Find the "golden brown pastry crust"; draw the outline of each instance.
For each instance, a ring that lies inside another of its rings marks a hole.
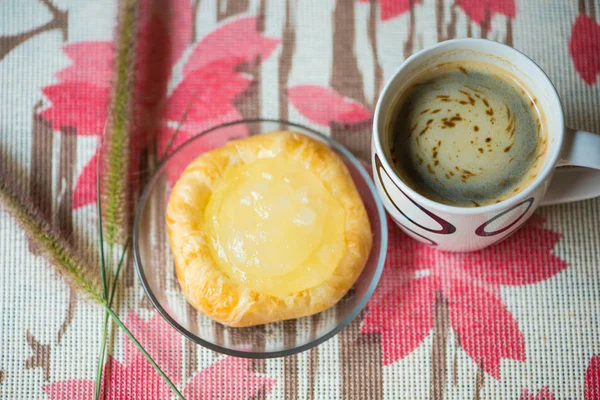
[[[356,281],[365,264],[371,249],[372,237],[370,225],[364,206],[350,175],[341,159],[328,146],[299,134],[286,131],[277,131],[230,142],[223,147],[199,156],[186,169],[172,190],[166,213],[167,227],[174,256],[177,276],[182,289],[191,305],[211,318],[228,326],[243,327],[312,315],[330,307],[340,300]],[[217,181],[228,168],[262,158],[274,157],[280,154],[297,161],[321,179],[324,185],[339,202],[345,211],[345,230],[346,252],[333,274],[319,285],[284,298],[258,293],[244,287],[231,279],[220,270],[211,255],[209,240],[203,229],[204,211]]]

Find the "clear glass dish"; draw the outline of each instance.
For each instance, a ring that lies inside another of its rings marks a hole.
[[[229,355],[250,358],[267,358],[291,355],[314,347],[334,336],[352,321],[366,305],[377,285],[384,266],[387,244],[387,225],[384,209],[377,195],[373,182],[362,164],[346,149],[332,140],[306,127],[288,122],[273,120],[245,120],[221,125],[201,133],[184,143],[164,160],[148,183],[140,199],[135,218],[133,239],[135,263],[139,278],[149,298],[158,311],[172,326],[189,339],[212,350]],[[353,288],[336,306],[314,316],[246,328],[230,328],[214,321],[197,311],[188,304],[177,280],[165,223],[165,212],[171,185],[183,171],[186,165],[202,153],[222,145],[228,138],[267,132],[275,130],[291,130],[323,142],[335,150],[344,161],[360,193],[369,217],[374,238],[372,251],[365,267]]]

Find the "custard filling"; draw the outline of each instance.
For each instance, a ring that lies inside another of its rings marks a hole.
[[[220,269],[232,279],[257,292],[279,297],[284,297],[318,285],[330,277],[342,258],[345,248],[344,228],[345,224],[344,209],[323,184],[320,178],[309,171],[299,162],[282,157],[260,159],[228,169],[217,183],[205,210],[206,232],[211,241],[210,246],[213,257]]]

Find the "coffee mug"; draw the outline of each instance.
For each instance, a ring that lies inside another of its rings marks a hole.
[[[415,239],[444,251],[475,251],[499,242],[517,230],[533,213],[538,206],[555,204],[592,198],[600,195],[600,135],[565,127],[562,106],[556,90],[548,77],[537,64],[520,52],[503,44],[483,39],[457,39],[443,42],[414,54],[405,61],[385,86],[376,106],[373,125],[372,159],[374,180],[386,210],[403,231]],[[453,61],[482,61],[499,67],[516,77],[528,87],[546,118],[548,146],[544,163],[537,177],[523,190],[512,197],[495,204],[475,208],[451,206],[437,202],[423,196],[412,189],[397,175],[392,167],[388,133],[385,128],[396,99],[408,88],[411,79],[428,69]],[[586,168],[557,168],[563,166],[574,166]]]

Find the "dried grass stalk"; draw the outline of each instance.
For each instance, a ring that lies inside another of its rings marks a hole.
[[[101,293],[101,287],[97,272],[87,267],[86,263],[64,237],[50,225],[44,219],[28,198],[22,194],[4,173],[0,170],[0,198],[8,210],[19,223],[43,256],[52,264],[65,281],[90,300],[100,304],[104,304]]]
[[[133,0],[123,0],[121,6],[115,43],[117,56],[115,62],[115,76],[107,131],[104,138],[102,189],[105,234],[106,243],[112,245],[125,242],[129,232],[130,188],[130,136],[134,95],[135,49],[137,2]]]

